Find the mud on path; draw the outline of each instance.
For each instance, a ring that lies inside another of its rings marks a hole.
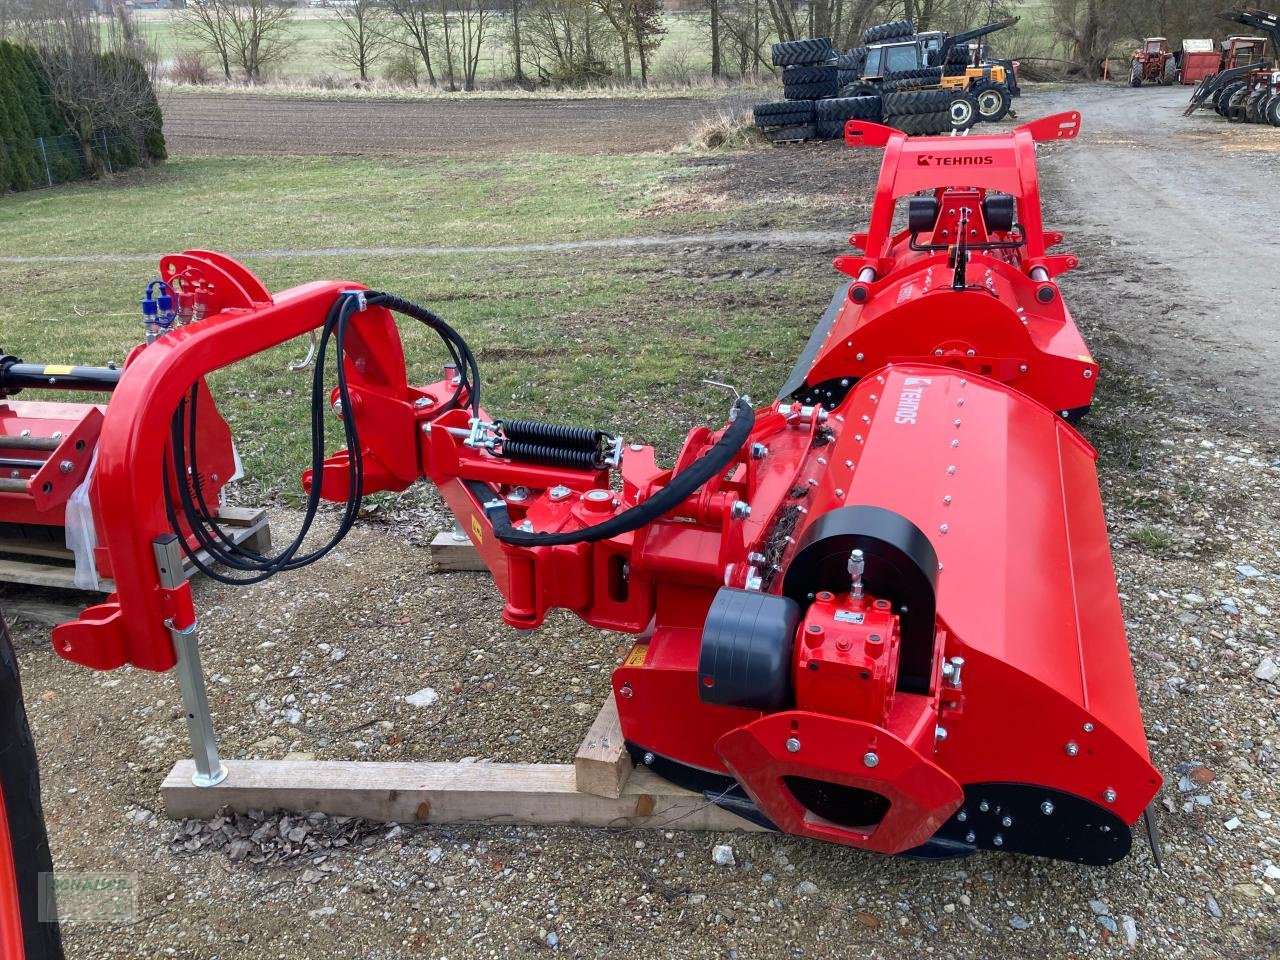
[[[698,120],[722,110],[744,109],[754,101],[750,94],[729,94],[722,98],[531,99],[419,100],[346,100],[250,94],[169,92],[162,97],[166,139],[173,154],[402,155],[473,157],[500,154],[541,153],[633,153],[668,149]]]
[[[1208,110],[1182,116],[1191,89],[1081,85],[1035,98],[1034,110],[1023,104],[1026,118],[1077,108],[1084,114],[1079,141],[1049,148],[1041,165],[1047,222],[1067,235],[1066,246],[1081,253],[1082,272],[1066,276],[1062,286],[1073,304],[1081,287],[1085,297],[1112,301],[1103,307],[1120,345],[1156,378],[1170,380],[1176,393],[1236,427],[1280,432],[1280,383],[1268,375],[1280,358],[1280,245],[1275,241],[1280,220],[1280,128],[1229,123]],[[1136,299],[1148,305],[1133,311],[1113,309],[1116,299]]]

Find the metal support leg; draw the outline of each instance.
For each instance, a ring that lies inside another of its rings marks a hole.
[[[211,787],[223,781],[228,773],[220,759],[216,742],[199,653],[197,624],[193,622],[187,629],[180,630],[167,623],[175,648],[177,659],[176,670],[180,684],[196,771],[192,778],[197,787]],[[169,588],[179,586],[184,580],[181,547],[177,537],[171,536],[156,539],[154,546],[161,584]]]

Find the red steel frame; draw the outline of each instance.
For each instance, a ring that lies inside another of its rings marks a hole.
[[[453,381],[410,387],[396,326],[387,311],[370,307],[354,316],[344,363],[364,455],[365,491],[402,490],[422,477],[436,484],[489,567],[504,598],[503,620],[519,629],[537,627],[553,607],[571,610],[591,625],[636,634],[639,641],[612,678],[626,740],[689,769],[736,777],[759,808],[785,830],[891,854],[926,841],[964,803],[967,784],[1026,783],[1080,798],[1132,825],[1160,786],[1143,733],[1090,446],[1059,415],[1017,387],[945,359],[895,359],[867,372],[831,410],[781,400],[757,409],[751,435],[729,468],[668,514],[637,530],[592,543],[521,547],[499,541],[486,510],[503,504],[513,525],[548,532],[580,530],[645,501],[718,441],[721,431],[694,429],[672,469],[660,468],[650,446],[628,445],[618,473],[523,464],[466,442],[470,411],[449,407]],[[271,297],[242,267],[208,252],[195,251],[162,260],[162,276],[195,263],[221,281],[208,318],[163,337],[136,357],[119,384],[102,427],[95,498],[132,507],[103,512],[103,534],[117,580],[117,594],[54,631],[54,648],[67,659],[103,670],[127,663],[159,671],[175,664],[170,631],[195,622],[189,585],[166,589],[158,581],[152,541],[169,531],[163,507],[164,459],[171,414],[190,385],[215,370],[316,329],[349,282],[313,282]],[[814,667],[871,683],[861,690],[794,677],[794,707],[771,712],[707,703],[700,693],[699,648],[709,607],[722,587],[776,593],[810,526],[834,511],[863,503],[891,510],[923,532],[938,555],[937,611],[922,685],[896,691],[899,613],[878,597],[824,592],[808,607],[796,646],[795,673]],[[959,165],[966,186],[1017,191],[1027,246],[1008,283],[1034,295],[1036,267],[1053,277],[1076,264],[1074,256],[1046,254],[1032,160],[1033,141],[1074,135],[1078,114],[1041,121],[1002,137],[910,141],[884,128],[850,122],[849,143],[886,145],[886,165],[863,257],[844,258],[847,273],[874,267],[880,291],[896,283],[897,266],[886,206],[909,191],[939,188],[920,156],[993,157],[999,162]],[[874,791],[893,801],[882,822],[862,831],[812,818],[784,783],[797,775]],[[316,479],[326,499],[345,500],[347,453],[339,450]],[[966,660],[964,684],[945,680],[954,657]],[[858,758],[876,754],[874,771]]]

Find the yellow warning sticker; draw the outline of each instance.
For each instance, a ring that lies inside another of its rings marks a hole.
[[[1092,357],[1088,355],[1078,355],[1078,360],[1085,363],[1093,363],[1094,361]]]
[[[483,542],[483,526],[478,516],[474,514],[471,519],[471,531],[478,545]]]
[[[636,667],[643,666],[647,656],[648,648],[648,644],[636,644],[628,654],[623,663],[624,666]]]
[[[44,375],[67,375],[71,374],[73,370],[73,366],[69,365],[46,365],[43,369]]]

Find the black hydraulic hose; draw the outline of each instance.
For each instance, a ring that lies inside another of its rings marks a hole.
[[[467,394],[468,404],[474,417],[480,417],[480,375],[477,361],[469,346],[460,334],[439,316],[428,309],[396,296],[379,291],[369,291],[364,295],[368,306],[381,307],[418,320],[428,326],[439,335],[459,372],[459,382],[451,401],[451,406],[457,406],[464,390]]]
[[[512,526],[505,502],[496,499],[490,487],[477,481],[467,482],[472,494],[479,499],[498,539],[511,545],[529,547],[593,543],[636,530],[671,512],[714,477],[724,472],[748,440],[756,418],[748,398],[742,397],[735,402],[730,426],[709,450],[686,468],[673,476],[667,485],[645,501],[601,523],[577,530],[558,533],[521,532]]]

